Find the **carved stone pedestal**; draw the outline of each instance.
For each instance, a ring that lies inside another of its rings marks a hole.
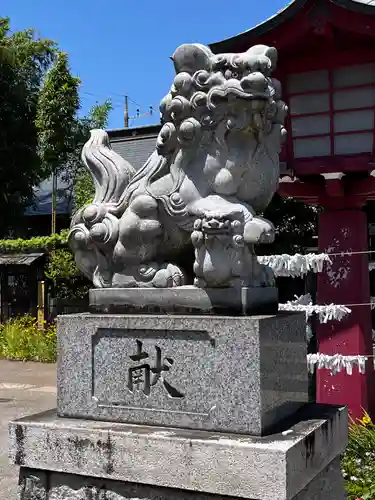
[[[19,495],[20,500],[135,500],[233,500],[238,497],[208,494],[172,488],[167,488],[135,483],[99,479],[95,477],[82,476],[71,474],[22,468],[20,476]],[[291,500],[342,500],[346,498],[343,492],[343,482],[340,467],[340,460],[337,458],[326,467]],[[279,500],[285,497],[276,497]],[[264,496],[263,499],[272,498]]]
[[[86,314],[60,317],[58,323],[58,409],[10,423],[11,462],[22,467],[19,500],[118,500],[131,499],[154,500],[178,498],[206,500],[233,497],[254,500],[344,500],[338,457],[345,447],[347,438],[347,414],[344,408],[307,404],[307,376],[304,314],[280,313],[276,315],[246,317]]]
[[[13,422],[10,427],[12,463],[22,466],[20,500],[120,500],[133,498],[152,500],[177,498],[207,500],[214,495],[213,500],[223,500],[229,497],[245,498],[251,500],[344,500],[344,495],[338,455],[344,450],[347,434],[347,414],[344,408],[308,405],[277,433],[267,437],[256,437],[194,430],[132,425],[59,418],[49,412]]]
[[[291,415],[308,400],[308,380],[306,360],[305,318],[303,313],[280,313],[270,316],[234,317],[197,316],[82,314],[61,316],[58,321],[58,380],[57,409],[58,416],[177,427],[202,429],[260,435],[267,433],[282,419]]]
[[[207,494],[172,488],[157,487],[143,484],[99,479],[95,477],[82,476],[71,474],[22,468],[20,476],[19,496],[21,500],[105,500],[233,500],[238,497]],[[326,467],[305,487],[291,500],[344,500],[342,480],[340,465],[340,460],[337,458]]]
[[[276,287],[207,288],[203,289],[195,286],[183,286],[171,288],[100,288],[90,290],[90,312],[95,313],[136,314],[166,314],[203,315],[227,315],[232,316],[243,315],[276,314],[278,310],[278,291]]]

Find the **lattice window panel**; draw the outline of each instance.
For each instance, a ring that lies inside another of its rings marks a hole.
[[[291,137],[289,141],[288,155],[297,158],[309,158],[322,156],[345,155],[351,155],[374,152],[375,73],[375,63],[362,65],[342,67],[329,70],[314,71],[290,75],[286,83],[286,99],[288,103],[290,112],[289,121],[289,133]]]

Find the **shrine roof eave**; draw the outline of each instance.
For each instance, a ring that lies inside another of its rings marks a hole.
[[[234,52],[233,47],[247,43],[249,46],[257,39],[270,32],[285,22],[288,21],[307,5],[317,0],[294,0],[281,10],[274,15],[263,22],[248,30],[239,34],[221,41],[208,44],[213,53],[219,53]],[[367,15],[375,15],[375,4],[374,0],[319,0],[325,2],[335,4],[345,9],[361,13]]]

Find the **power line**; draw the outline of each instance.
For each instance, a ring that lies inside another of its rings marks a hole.
[[[148,107],[148,106],[140,104],[128,96],[128,100],[140,108],[144,108]],[[116,92],[110,92],[109,95],[112,96],[112,95],[114,96],[123,98],[125,96],[122,94],[120,94]],[[99,96],[98,94],[94,94],[89,92],[84,91],[81,93],[85,93],[94,96]],[[126,93],[125,95],[127,95]]]
[[[89,97],[94,97],[96,100],[96,102],[99,102],[101,99],[97,96],[93,94],[84,94],[80,96],[81,99],[89,101],[90,100]],[[111,100],[111,104],[117,106],[123,106],[122,102],[112,100],[111,98],[106,98]]]
[[[119,107],[123,108],[124,116],[124,127],[128,128],[133,125],[134,121],[138,119],[142,118],[146,116],[152,116],[155,110],[153,105],[146,106],[141,105],[127,95],[126,94],[123,96],[124,100],[122,104],[112,100],[112,96],[106,97],[111,100],[112,107],[115,109]],[[129,108],[129,101],[137,106],[136,114],[130,117]],[[90,92],[82,91],[81,94],[83,94],[82,98],[88,100],[87,96],[98,98],[98,95]],[[141,113],[141,109],[148,109],[148,111]],[[115,93],[111,93],[114,95],[120,95]]]
[[[129,97],[128,96],[129,101],[130,101],[134,104],[140,108],[145,108],[148,106],[141,105],[139,104]]]
[[[140,104],[126,94],[122,95],[116,92],[110,92],[107,98],[112,100],[112,96],[114,96],[124,98],[124,95],[127,95],[128,100],[138,107],[138,108],[149,109],[150,109],[151,106],[153,109],[157,107],[156,106],[152,106],[141,104]],[[81,91],[81,94],[85,94],[93,97],[104,98],[104,95],[95,94],[90,92],[85,91]]]
[[[116,109],[123,108],[123,104],[121,103],[115,102],[114,104],[112,101],[111,106],[112,104],[112,109]],[[86,102],[84,103],[91,104],[92,106],[93,102],[88,99],[84,98],[82,100]],[[96,103],[99,103],[99,101],[96,101]]]

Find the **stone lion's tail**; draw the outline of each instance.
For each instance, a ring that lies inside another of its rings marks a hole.
[[[83,163],[92,176],[95,184],[95,196],[93,204],[105,204],[112,213],[121,205],[127,186],[135,174],[135,170],[133,166],[114,151],[110,144],[108,135],[104,130],[98,129],[91,130],[91,136],[83,148],[81,156]]]
[[[95,187],[95,196],[93,202],[80,209],[73,215],[68,241],[75,254],[77,266],[97,287],[109,286],[111,278],[110,264],[105,256],[110,254],[109,249],[117,243],[119,218],[124,207],[127,188],[136,171],[131,164],[112,150],[108,135],[104,130],[96,129],[91,131],[91,136],[83,148],[81,156],[83,163],[92,176]]]

